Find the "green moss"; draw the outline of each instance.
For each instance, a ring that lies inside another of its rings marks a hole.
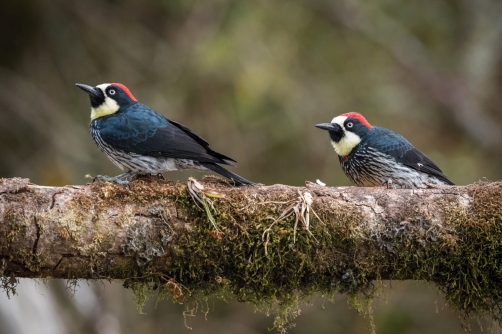
[[[111,277],[120,277],[125,278],[138,276],[138,269],[135,265],[134,259],[130,259],[121,257],[118,257],[113,259],[114,264],[112,268],[109,273]]]
[[[372,268],[373,264],[362,261],[358,262],[357,250],[361,247],[360,234],[355,235],[352,228],[361,222],[356,210],[340,208],[335,215],[323,217],[329,223],[325,226],[315,219],[311,219],[311,234],[300,226],[294,231],[295,218],[291,217],[276,223],[270,229],[266,255],[263,234],[272,224],[271,217],[278,217],[287,205],[255,205],[246,211],[235,209],[246,204],[247,198],[215,199],[217,210],[213,215],[221,232],[215,231],[204,212],[196,206],[184,187],[178,187],[181,191],[172,191],[173,187],[162,196],[177,204],[178,217],[193,222],[190,229],[175,228],[175,249],[171,249],[173,261],[169,273],[158,273],[155,261],[138,265],[134,271],[137,277],[126,280],[126,286],[133,290],[136,302],[140,310],[148,296],[158,291],[158,299],[169,298],[187,305],[214,298],[228,299],[234,295],[238,300],[253,303],[260,311],[276,314],[275,327],[285,329],[298,312],[299,305],[319,293],[331,299],[337,293],[348,293],[359,300],[369,300],[374,292],[372,280],[377,277]],[[295,200],[298,194],[290,193],[282,196],[281,201]],[[138,245],[137,237],[142,233],[132,232],[131,244]],[[131,273],[130,262],[124,265],[124,272]],[[118,195],[123,202],[131,201],[131,197]],[[108,200],[116,200],[110,191],[106,196]],[[339,258],[340,265],[333,265],[333,257]],[[127,244],[123,249],[127,253],[131,250]]]
[[[468,194],[474,199],[470,210],[458,209],[456,203],[445,203],[444,207],[447,212],[447,224],[455,229],[456,238],[442,249],[436,247],[435,251],[437,255],[429,264],[431,278],[445,295],[446,300],[449,306],[462,312],[466,318],[472,314],[479,316],[487,314],[498,322],[502,321],[501,307],[502,303],[502,184],[482,184],[471,186]]]
[[[127,278],[124,285],[133,290],[137,305],[141,309],[148,297],[157,294],[158,300],[170,298],[189,307],[212,298],[228,299],[234,296],[240,301],[253,303],[259,311],[276,315],[275,327],[284,331],[298,313],[299,305],[306,303],[319,293],[330,300],[338,293],[347,293],[351,304],[362,312],[370,313],[372,299],[377,291],[375,283],[382,279],[412,279],[434,282],[443,293],[449,305],[466,316],[486,314],[501,322],[502,283],[502,183],[473,185],[468,192],[474,203],[468,206],[458,202],[458,195],[443,194],[435,203],[443,209],[445,216],[437,218],[443,225],[431,224],[432,212],[413,196],[400,209],[399,215],[378,224],[371,224],[361,221],[360,208],[348,204],[338,207],[331,207],[332,201],[315,200],[314,208],[324,223],[311,216],[310,234],[299,223],[295,232],[295,216],[271,224],[290,204],[276,202],[296,201],[298,194],[294,191],[285,191],[272,199],[262,194],[260,198],[253,198],[252,192],[235,192],[225,198],[213,199],[217,212],[212,213],[220,231],[216,231],[208,219],[205,211],[197,206],[183,186],[161,181],[146,182],[142,180],[133,182],[132,189],[101,182],[92,185],[100,201],[95,201],[94,214],[99,215],[101,208],[115,205],[163,203],[166,207],[156,208],[160,211],[176,206],[176,219],[165,224],[156,241],[147,240],[148,233],[142,232],[146,225],[132,225],[128,233],[128,239],[122,249],[127,258],[116,259],[110,272],[111,277]],[[165,263],[159,262],[165,252],[171,262],[167,273]],[[215,183],[212,188],[229,193],[231,189]],[[105,235],[104,226],[97,226],[98,233]],[[124,216],[113,222],[117,224],[131,217]],[[88,205],[89,201],[80,198],[79,205]],[[92,258],[91,265],[98,265],[98,258]],[[268,241],[263,234],[268,228],[269,234]],[[187,228],[182,220],[191,221]],[[273,200],[270,204],[260,205]]]

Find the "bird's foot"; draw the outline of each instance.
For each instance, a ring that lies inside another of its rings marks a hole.
[[[387,188],[388,189],[394,189],[397,187],[393,185],[393,183],[392,179],[388,178],[390,179],[388,179],[381,185]]]
[[[117,184],[126,185],[130,188],[130,182],[137,174],[137,173],[130,171],[125,173],[124,173],[114,177],[112,177],[104,175],[97,175],[94,179],[93,181],[100,180],[116,183]]]
[[[93,181],[94,182],[97,180],[101,180],[118,184],[130,186],[130,181],[125,179],[120,178],[121,175],[114,177],[112,177],[104,175],[96,175],[96,176]]]

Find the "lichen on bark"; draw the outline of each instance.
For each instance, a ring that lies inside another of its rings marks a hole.
[[[89,185],[58,188],[34,186],[21,179],[5,179],[0,182],[0,251],[3,286],[9,288],[15,277],[124,280],[124,286],[132,288],[139,306],[152,294],[188,305],[213,297],[227,299],[234,296],[240,301],[253,303],[258,309],[279,315],[275,325],[282,329],[287,323],[285,319],[296,314],[300,304],[319,294],[331,299],[337,293],[347,293],[356,304],[368,305],[375,292],[375,282],[386,279],[396,280],[413,279],[434,282],[443,293],[449,305],[464,315],[489,315],[499,322],[502,302],[502,247],[502,183],[481,183],[469,186],[413,190],[390,190],[381,188],[323,187],[310,183],[304,188],[280,185],[236,188],[215,179],[206,179],[201,182],[210,195],[211,207],[204,209],[187,190],[187,185],[153,178],[142,178],[133,182],[130,188],[102,182]],[[213,222],[208,218],[209,208]]]

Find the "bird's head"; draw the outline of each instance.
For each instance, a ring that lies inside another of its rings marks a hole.
[[[331,143],[336,153],[341,157],[349,155],[353,148],[357,146],[372,127],[368,121],[360,114],[356,112],[348,112],[335,117],[330,123],[317,124],[316,127],[328,131],[331,139]]]
[[[124,85],[119,83],[104,83],[106,84],[101,84],[94,87],[82,84],[76,84],[76,86],[88,93],[90,98],[91,106],[91,120],[97,119],[97,118],[113,114],[120,110],[120,108],[124,108],[138,101],[136,99],[132,94],[128,88]]]

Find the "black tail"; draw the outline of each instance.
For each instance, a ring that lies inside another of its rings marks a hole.
[[[227,178],[234,180],[237,186],[250,185],[255,185],[255,183],[245,179],[238,175],[220,166],[215,163],[202,162],[198,162],[202,165],[212,171],[217,173]]]

